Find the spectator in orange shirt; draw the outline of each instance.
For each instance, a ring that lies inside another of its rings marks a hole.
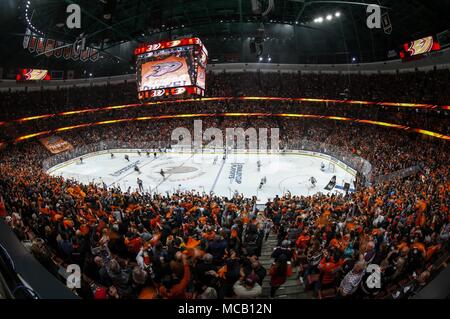
[[[162,285],[160,288],[159,292],[161,296],[166,299],[185,299],[186,295],[186,288],[190,281],[191,277],[190,273],[190,269],[187,255],[182,254],[182,260],[184,267],[184,274],[182,278],[179,282],[175,283],[173,277],[167,277],[162,281]]]

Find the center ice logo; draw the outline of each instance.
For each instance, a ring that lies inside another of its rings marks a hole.
[[[187,166],[178,166],[176,167],[168,167],[167,170],[165,170],[167,174],[183,174],[192,173],[198,171],[199,169],[195,167]]]

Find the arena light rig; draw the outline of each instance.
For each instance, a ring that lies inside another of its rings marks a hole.
[[[183,99],[168,101],[154,101],[141,104],[140,103],[101,107],[97,108],[89,108],[43,115],[39,115],[21,118],[8,122],[4,121],[0,123],[0,127],[9,123],[20,123],[54,117],[59,117],[68,116],[85,113],[92,113],[112,110],[133,108],[136,107],[143,107],[155,105],[174,104],[183,104],[203,102],[226,101],[236,100],[237,101],[275,101],[298,102],[323,103],[345,104],[354,105],[366,105],[392,107],[407,108],[450,110],[450,105],[444,106],[429,104],[401,103],[393,102],[384,102],[362,101],[325,99],[305,98],[293,98],[271,97],[213,97],[209,98]]]
[[[170,119],[190,118],[213,117],[270,117],[293,118],[299,118],[320,119],[351,122],[393,128],[416,133],[448,141],[450,141],[450,136],[430,131],[417,128],[413,128],[406,126],[392,123],[343,117],[314,115],[308,114],[282,113],[199,113],[197,114],[185,114],[171,115],[153,116],[133,118],[125,118],[98,122],[86,123],[78,125],[59,128],[51,131],[45,131],[22,136],[15,139],[14,142],[19,142],[31,139],[36,137],[59,132],[72,130],[86,127],[137,121],[157,120]]]
[[[53,133],[55,131],[44,131],[42,132],[41,132],[30,134],[20,137],[15,140],[15,142],[19,142],[23,141],[37,137]]]
[[[58,132],[61,132],[75,129],[80,128],[86,127],[92,125],[89,123],[84,123],[86,124],[81,124],[72,126],[59,128],[54,131]]]

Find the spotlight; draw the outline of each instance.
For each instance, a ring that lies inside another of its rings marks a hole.
[[[322,23],[324,21],[323,17],[319,17],[315,20],[317,20],[317,23]]]
[[[259,57],[259,62],[262,62],[263,61],[263,57]]]
[[[327,15],[326,18],[328,21],[331,21],[333,17],[331,16],[333,15]]]
[[[271,60],[271,57],[268,57],[268,62],[271,62],[272,58]]]
[[[335,17],[340,17],[341,15],[341,13],[340,12],[336,12],[335,15]]]

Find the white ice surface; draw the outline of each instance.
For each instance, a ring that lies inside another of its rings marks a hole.
[[[142,181],[145,191],[166,193],[172,193],[178,190],[186,191],[211,192],[221,196],[231,196],[236,191],[248,197],[256,195],[259,202],[264,202],[276,195],[282,195],[289,190],[294,195],[312,195],[320,192],[326,194],[331,193],[324,189],[334,175],[337,179],[336,187],[331,192],[341,192],[345,182],[350,183],[352,189],[355,177],[352,173],[345,170],[339,165],[335,165],[335,172],[328,171],[329,164],[326,160],[316,157],[297,154],[229,154],[227,159],[223,162],[223,154],[199,154],[165,153],[159,154],[154,159],[153,152],[149,158],[144,153],[140,156],[135,152],[128,152],[130,162],[126,161],[124,157],[125,153],[117,153],[112,160],[110,154],[88,155],[83,156],[83,165],[76,161],[69,161],[65,164],[49,170],[51,175],[77,180],[83,183],[89,183],[93,182],[110,186],[120,186],[123,191],[131,187],[132,192],[138,189],[137,180],[138,176]],[[259,184],[263,177],[267,177],[267,183],[259,190]],[[308,180],[313,176],[318,181],[314,188]],[[137,163],[140,170],[140,174],[134,170],[133,163]],[[164,180],[160,174],[161,168],[166,172]],[[323,172],[320,168],[322,161],[327,169]],[[235,178],[229,178],[235,166]],[[262,165],[259,171],[257,164],[258,159]],[[217,156],[217,164],[213,163]],[[239,179],[239,169],[242,173]]]

